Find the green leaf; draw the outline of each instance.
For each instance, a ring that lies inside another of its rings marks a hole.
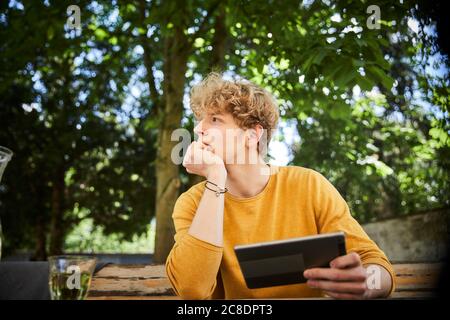
[[[205,42],[206,41],[202,38],[196,38],[194,42],[194,47],[196,48],[200,48],[204,46]]]
[[[365,40],[357,38],[355,38],[355,40],[359,47],[363,47],[367,46],[367,42]]]
[[[374,86],[374,83],[366,76],[357,75],[356,82],[363,91],[371,91]]]
[[[342,87],[346,86],[346,84],[356,76],[356,71],[351,62],[346,62],[345,64],[336,76],[334,80],[335,84],[340,87],[342,88]]]
[[[118,41],[117,37],[113,36],[115,37],[111,37],[109,40],[109,42],[111,45],[115,45],[119,42]]]
[[[330,115],[332,119],[347,119],[351,115],[351,111],[350,106],[342,102],[337,101],[330,104]]]
[[[371,80],[376,80],[382,84],[386,89],[390,90],[392,87],[394,80],[389,76],[381,69],[374,65],[373,66],[369,66],[366,68],[366,72],[369,77],[373,79]]]
[[[108,35],[108,34],[105,30],[101,28],[97,28],[94,32],[95,35],[100,41],[105,39]]]
[[[50,25],[48,29],[47,30],[47,37],[49,41],[53,39],[54,35],[54,28]]]
[[[322,61],[326,56],[327,55],[327,51],[325,50],[319,50],[319,52],[315,55],[313,60],[312,61],[313,65],[314,64],[320,65]]]

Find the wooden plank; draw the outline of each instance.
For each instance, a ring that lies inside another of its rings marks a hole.
[[[96,273],[95,277],[103,277],[126,278],[166,278],[165,265],[108,265]]]
[[[396,291],[405,291],[410,290],[414,291],[423,290],[421,291],[427,290],[431,291],[431,290],[435,289],[438,283],[440,272],[443,266],[442,263],[419,263],[415,264],[395,264],[393,265],[396,275]]]
[[[125,295],[148,296],[175,295],[168,280],[163,278],[143,280],[139,279],[123,279],[101,278],[94,278],[92,281],[89,293],[92,296],[96,296],[108,294],[110,293],[114,295]]]
[[[110,265],[97,272],[92,281],[88,296],[89,298],[106,297],[151,297],[157,299],[161,297],[174,297],[175,294],[165,273],[164,265]]]

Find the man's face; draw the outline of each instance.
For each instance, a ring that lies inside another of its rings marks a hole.
[[[238,126],[230,113],[209,113],[204,116],[194,129],[194,132],[199,136],[198,141],[212,148],[212,152],[221,157],[225,164],[239,164],[245,161],[246,148],[245,145],[245,131]]]

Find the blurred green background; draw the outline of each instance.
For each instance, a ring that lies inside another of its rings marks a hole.
[[[173,244],[172,208],[178,195],[198,180],[170,161],[171,149],[179,141],[171,141],[172,130],[181,127],[192,130],[194,121],[189,108],[188,90],[211,70],[222,71],[227,78],[245,77],[270,90],[279,101],[282,120],[269,152],[272,164],[305,166],[315,169],[330,179],[350,205],[353,214],[361,223],[450,206],[449,177],[450,146],[448,48],[441,1],[216,1],[141,1],[1,1],[0,8],[0,144],[14,150],[14,155],[5,172],[0,188],[0,215],[3,231],[3,257],[24,251],[33,251],[33,259],[42,260],[48,255],[69,252],[154,253],[154,262],[163,262]],[[80,28],[70,28],[74,12],[66,10],[71,4],[80,7]],[[380,10],[380,20],[367,8],[376,4]]]

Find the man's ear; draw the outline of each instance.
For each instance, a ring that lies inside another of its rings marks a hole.
[[[263,134],[263,129],[261,125],[257,124],[254,128],[251,128],[247,130],[247,134],[246,143],[247,147],[254,146],[257,148],[258,147],[258,143],[260,140]]]

